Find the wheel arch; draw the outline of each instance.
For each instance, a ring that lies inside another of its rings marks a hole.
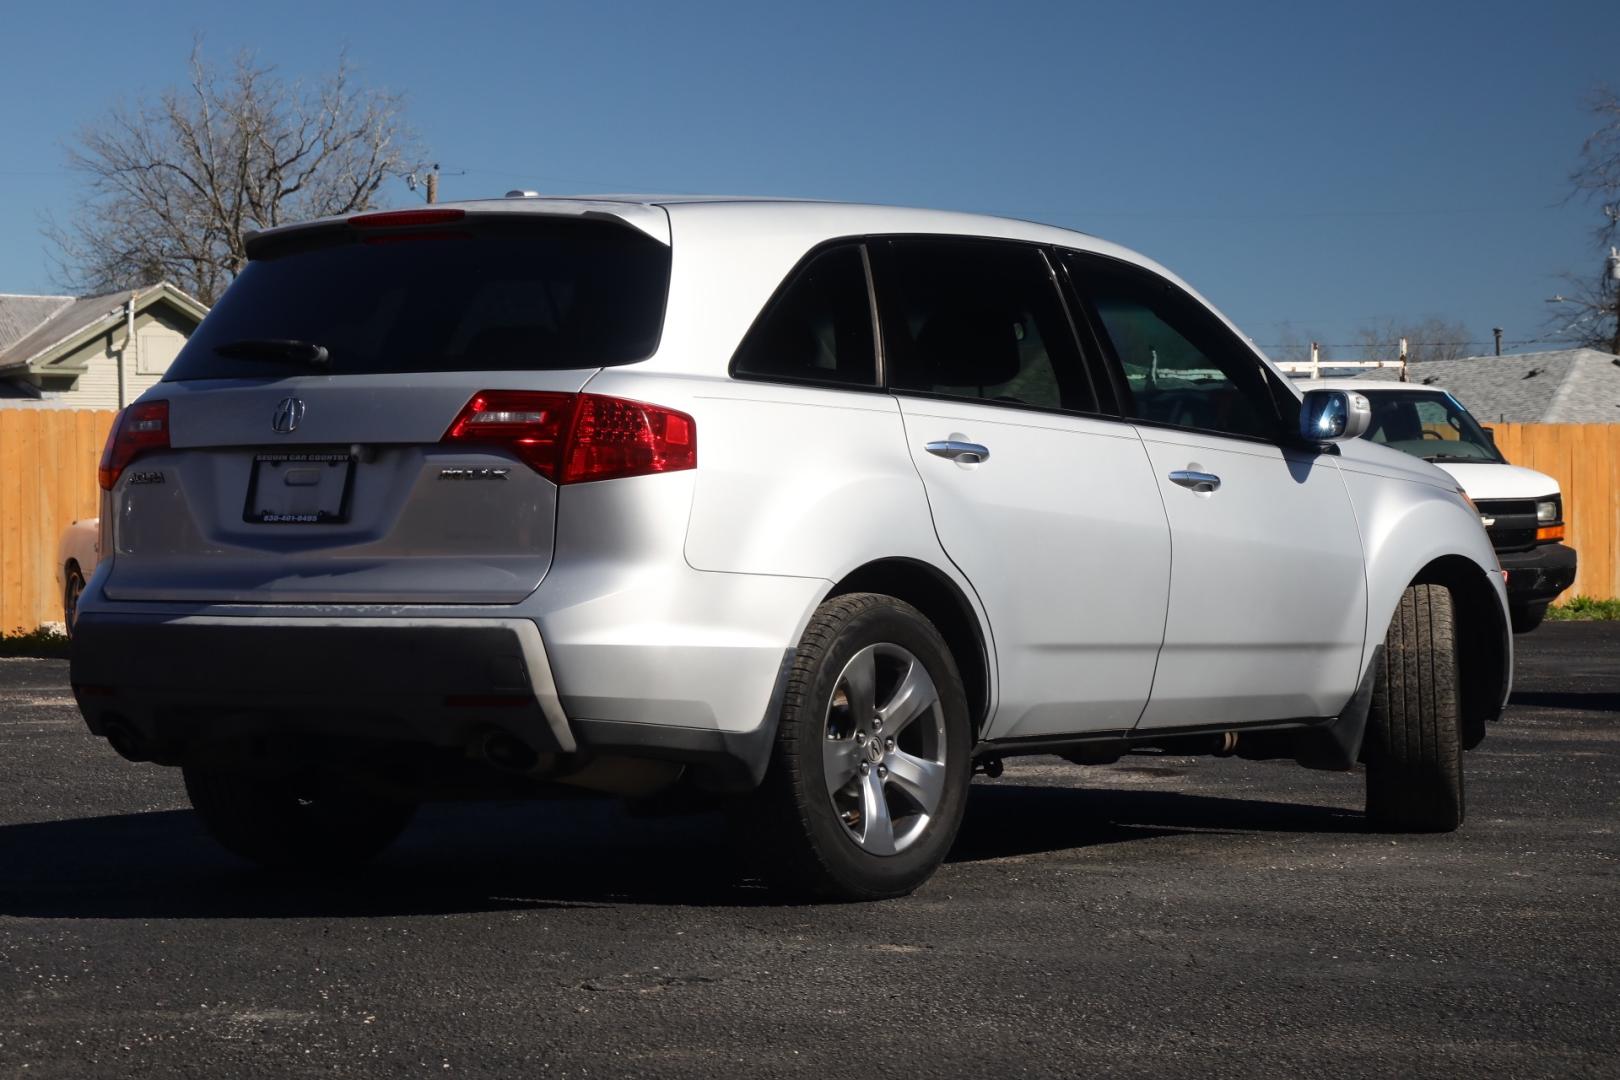
[[[849,572],[830,589],[825,599],[856,592],[869,592],[892,596],[917,608],[940,632],[957,663],[967,697],[975,740],[981,736],[989,717],[992,698],[992,668],[989,638],[974,606],[957,583],[939,569],[917,559],[895,557],[870,561]]]
[[[1425,564],[1410,581],[1410,585],[1432,584],[1442,586],[1450,592],[1455,609],[1464,747],[1475,747],[1484,737],[1486,723],[1500,717],[1509,685],[1511,661],[1510,627],[1497,592],[1485,570],[1467,556],[1446,554]],[[1382,625],[1387,626],[1395,611],[1392,607]]]

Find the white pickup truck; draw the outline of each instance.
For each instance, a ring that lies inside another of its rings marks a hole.
[[[1363,437],[1433,463],[1454,476],[1477,506],[1506,576],[1513,628],[1520,634],[1537,628],[1549,603],[1573,583],[1577,565],[1576,551],[1565,545],[1564,507],[1558,481],[1544,473],[1508,463],[1497,448],[1490,429],[1482,426],[1450,392],[1437,386],[1353,379],[1301,380],[1300,387],[1349,390],[1366,395],[1373,409],[1370,425]]]

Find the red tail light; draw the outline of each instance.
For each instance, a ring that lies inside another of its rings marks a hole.
[[[139,456],[152,450],[169,448],[169,406],[166,400],[138,403],[119,412],[109,433],[98,471],[98,479],[101,489],[111,490],[127,466]]]
[[[501,444],[531,467],[559,485],[690,469],[696,466],[696,436],[694,419],[685,413],[645,403],[592,394],[489,390],[480,392],[468,402],[444,436],[444,442]]]

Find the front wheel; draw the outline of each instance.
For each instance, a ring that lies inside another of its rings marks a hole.
[[[1439,585],[1417,585],[1406,588],[1387,633],[1366,730],[1366,815],[1377,826],[1397,831],[1448,832],[1461,826],[1465,810],[1460,712],[1460,688],[1452,594]]]
[[[962,818],[971,772],[969,724],[965,695],[954,659],[936,628],[911,605],[884,595],[862,593],[837,597],[820,606],[805,632],[787,686],[770,767],[763,786],[736,809],[745,841],[773,884],[793,894],[837,900],[875,900],[908,894],[927,880],[948,853]]]
[[[335,790],[330,784],[264,778],[256,775],[187,765],[182,772],[191,803],[212,836],[231,853],[272,870],[334,872],[355,867],[373,858],[396,839],[414,815],[414,804],[387,801],[356,792]]]

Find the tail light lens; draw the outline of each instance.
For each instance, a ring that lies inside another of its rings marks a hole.
[[[119,412],[108,435],[98,471],[99,485],[104,490],[111,490],[127,466],[141,455],[156,449],[169,448],[169,403],[165,400],[137,403]]]
[[[445,443],[485,443],[499,445],[511,451],[533,469],[559,485],[690,469],[696,466],[696,436],[694,419],[685,413],[655,405],[601,395],[489,390],[480,392],[469,401],[444,435]]]

